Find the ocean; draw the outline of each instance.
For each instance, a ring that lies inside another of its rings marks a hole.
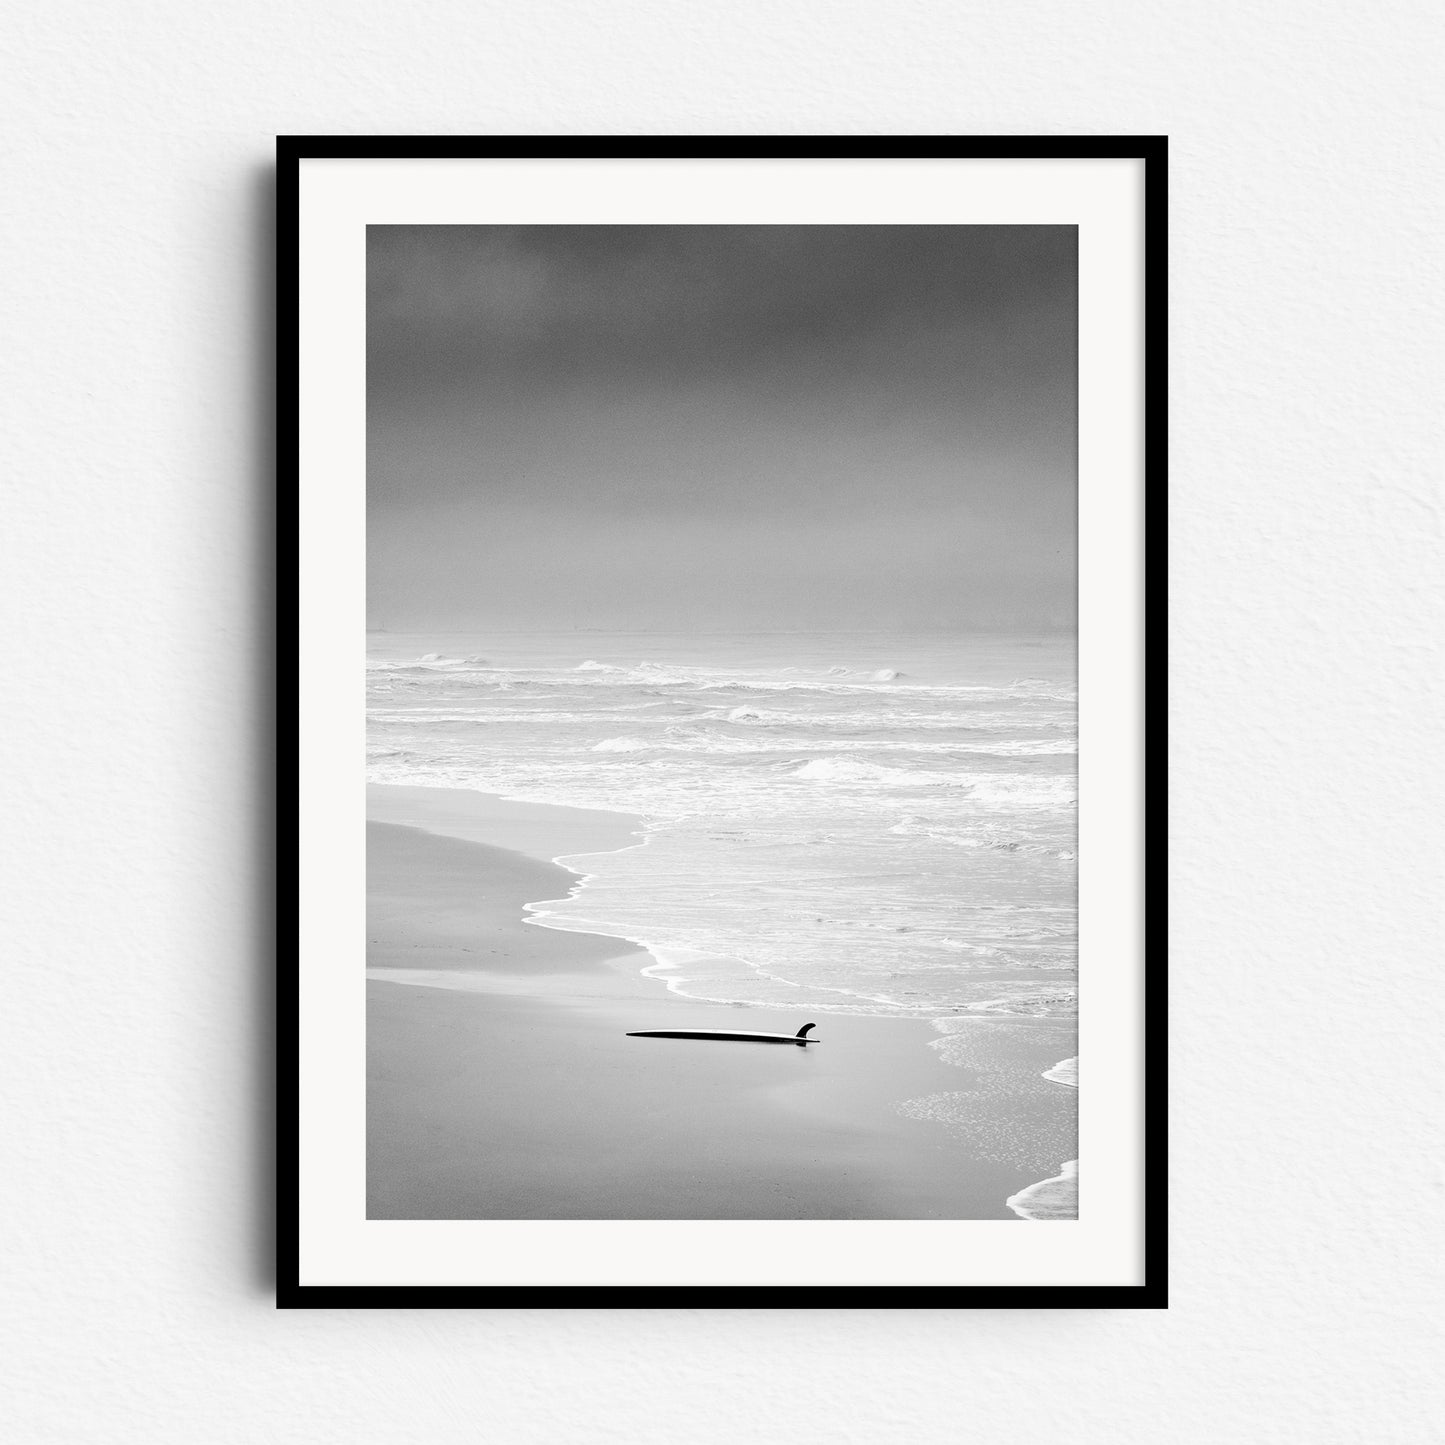
[[[537,911],[549,924],[643,940],[663,965],[656,973],[681,994],[723,1001],[918,1015],[950,1012],[1068,1016],[1076,1003],[1076,693],[1071,639],[947,636],[893,641],[875,634],[683,638],[570,633],[551,636],[370,636],[368,650],[368,778],[375,782],[470,788],[526,800],[640,813],[646,820],[647,847],[565,860],[588,878],[576,895]]]
[[[528,801],[624,811],[644,818],[645,842],[631,849],[559,859],[585,879],[568,899],[538,900],[532,915],[544,926],[617,935],[645,945],[657,962],[647,971],[681,995],[722,1002],[932,1019],[945,1057],[964,1062],[970,1019],[1058,1021],[1062,1053],[1072,1053],[1077,996],[1076,819],[1077,696],[1073,637],[968,634],[800,633],[714,636],[575,632],[552,634],[369,634],[367,651],[368,777],[372,782],[473,789]],[[1057,1170],[1072,1146],[1056,1132],[1041,1154]],[[1073,1093],[1068,1069],[1029,1092]],[[948,1123],[951,1094],[916,1104]]]

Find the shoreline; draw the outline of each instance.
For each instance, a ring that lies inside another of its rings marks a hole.
[[[371,821],[420,827],[430,832],[520,852],[541,862],[557,864],[560,857],[619,851],[646,842],[643,816],[614,811],[530,802],[475,790],[368,782],[366,786],[366,816]]]
[[[575,892],[587,877],[555,859],[618,850],[644,842],[637,816],[514,801],[464,790],[368,786],[368,1218],[1020,1218],[1006,1202],[1060,1166],[1022,1159],[990,1081],[988,1055],[1040,1076],[1060,1055],[1046,1031],[995,1029],[981,1019],[979,1035],[991,1043],[961,1068],[942,1062],[926,1019],[821,1013],[823,1048],[805,1050],[627,1038],[628,1029],[730,1026],[791,1033],[806,1019],[801,1011],[696,1000],[649,973],[659,960],[629,939],[548,926],[527,907]],[[943,1096],[974,1101],[966,1129],[904,1106]]]

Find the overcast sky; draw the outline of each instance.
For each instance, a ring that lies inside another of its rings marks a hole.
[[[369,625],[409,628],[1048,628],[1072,625],[1075,545],[1076,233],[1073,227],[374,227],[369,228],[368,345]]]

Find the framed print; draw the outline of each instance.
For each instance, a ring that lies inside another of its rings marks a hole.
[[[284,1306],[719,1305],[1164,1306],[1162,832],[1144,758],[1161,755],[1160,663],[1143,623],[1162,592],[1164,143],[1163,138],[286,138],[278,143],[284,728],[295,843],[282,859],[279,1303]]]

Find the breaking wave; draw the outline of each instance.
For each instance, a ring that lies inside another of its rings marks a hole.
[[[823,758],[810,760],[793,769],[791,775],[797,778],[815,781],[846,783],[885,784],[889,786],[925,786],[940,775],[910,772],[906,770],[845,758]]]

